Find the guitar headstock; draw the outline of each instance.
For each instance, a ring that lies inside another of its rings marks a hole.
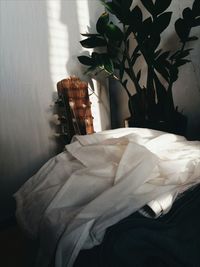
[[[59,125],[59,134],[64,138],[66,143],[69,143],[74,135],[79,135],[90,134],[94,132],[93,123],[93,118],[91,112],[91,103],[89,99],[88,88],[88,84],[76,77],[72,77],[62,80],[57,83],[57,88],[58,98],[55,103],[57,107],[58,113],[55,118],[55,124]]]

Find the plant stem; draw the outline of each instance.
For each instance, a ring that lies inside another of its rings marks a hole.
[[[142,46],[141,42],[134,32],[133,33],[134,37],[137,42],[137,46],[135,50],[136,50],[136,49],[142,53],[143,57],[146,62],[148,68],[148,72],[149,72],[153,73],[154,71],[154,69],[151,59],[149,59],[144,50]],[[155,99],[155,97],[154,86],[152,86],[149,88],[146,89],[149,91],[149,96],[153,96],[153,94]],[[148,76],[147,79],[148,81]]]
[[[132,66],[136,61],[137,57],[137,54],[140,50],[139,46],[137,45],[135,49],[132,54],[131,59]]]
[[[127,51],[126,42],[125,45],[125,53],[129,68],[129,69],[128,73],[126,69],[126,71],[129,76],[133,82],[135,86],[137,94],[138,93],[142,92],[141,91],[141,88],[138,82],[135,74],[133,70],[133,67],[129,53],[128,49]]]
[[[122,62],[124,66],[123,67],[124,69],[131,79],[135,86],[136,92],[140,94],[141,88],[138,82],[135,74],[133,70],[132,58],[135,53],[137,53],[138,49],[137,46],[133,53],[132,57],[130,57],[129,52],[127,48],[128,44],[127,45],[127,40],[130,40],[125,38],[124,39],[123,41],[124,45],[124,49]],[[127,92],[129,99],[131,96],[131,95],[126,86],[125,87],[122,81],[121,82],[121,83]],[[128,71],[125,67],[125,61],[127,60],[129,68]],[[123,25],[124,34],[126,32],[126,28],[124,24]]]
[[[168,102],[169,107],[169,111],[172,112],[175,110],[174,102],[173,97],[172,91],[173,83],[175,82],[171,81],[170,80],[169,85],[167,91],[169,103]]]

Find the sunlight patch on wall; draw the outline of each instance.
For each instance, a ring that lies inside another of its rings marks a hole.
[[[101,91],[102,87],[100,83],[94,79],[92,79],[94,93],[92,94],[91,95],[91,90],[89,91],[90,97],[92,114],[94,118],[93,123],[95,132],[98,132],[103,130],[107,128],[107,117],[105,120],[105,108],[103,103],[105,99],[101,99],[102,96]],[[76,0],[77,4],[77,15],[78,13],[79,23],[80,33],[84,33],[88,32],[95,31],[94,26],[96,22],[95,11],[91,14],[90,14],[88,5],[92,5],[90,7],[91,10],[95,2],[93,2],[89,0]],[[87,52],[85,48],[83,54],[87,54]],[[89,49],[88,52],[90,51],[91,53],[91,49]],[[86,37],[82,37],[83,39]]]
[[[88,0],[79,0],[75,1],[77,2],[77,12],[79,21],[80,33],[85,33],[87,30],[87,28],[90,23],[90,17],[88,7]]]
[[[61,3],[60,1],[48,0],[47,3],[47,14],[48,18],[49,34],[49,53],[50,69],[52,81],[54,85],[55,91],[56,89],[56,83],[60,80],[66,77],[66,62],[68,58],[68,49],[69,51],[68,42],[68,36],[66,26],[62,24],[60,20],[61,8]]]
[[[92,114],[94,118],[93,123],[95,132],[98,132],[103,130],[102,128],[101,117],[100,106],[101,100],[99,98],[100,92],[100,88],[98,82],[95,80],[93,80],[94,89],[94,93],[92,95],[90,91],[89,93],[91,94],[90,96],[90,100],[92,104],[91,107]]]

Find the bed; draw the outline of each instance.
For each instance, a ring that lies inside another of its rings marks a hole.
[[[145,217],[138,212],[137,211],[113,226],[107,229],[103,242],[99,245],[89,250],[85,250],[81,251],[75,263],[74,267],[120,267],[124,266],[129,267],[185,267],[200,267],[200,215],[199,211],[200,203],[200,187],[197,186],[186,193],[175,202],[171,210],[165,215],[156,219]]]
[[[200,142],[188,141],[183,137],[158,131],[138,128],[124,128],[83,136],[76,136],[71,144],[67,145],[64,152],[49,160],[33,177],[29,179],[15,195],[17,206],[16,215],[19,223],[31,238],[39,238],[40,246],[36,265],[42,267],[48,266],[53,258],[56,267],[85,266],[115,267],[120,266],[199,266],[199,257],[197,251],[199,247],[199,228],[199,214],[194,212],[199,203],[200,161]],[[168,204],[162,201],[162,209],[152,218],[151,214],[143,207],[152,207],[164,196],[170,197]],[[188,234],[185,233],[188,226]]]

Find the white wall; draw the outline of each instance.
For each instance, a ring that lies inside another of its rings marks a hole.
[[[188,137],[195,139],[197,138],[200,139],[200,39],[199,40],[191,44],[194,49],[191,54],[192,63],[185,65],[180,68],[180,76],[178,81],[174,84],[173,91],[175,103],[179,108],[188,118]],[[191,6],[193,1],[189,0],[173,0],[169,10],[173,11],[173,16],[171,25],[167,28],[166,32],[163,37],[163,46],[166,50],[168,49],[172,50],[176,47],[177,43],[177,39],[175,35],[174,27],[173,22],[182,14],[182,10],[187,6]],[[115,127],[123,126],[123,120],[129,116],[129,113],[127,105],[127,97],[124,91],[117,84],[112,82],[111,85],[111,98],[114,99],[114,109],[117,105],[117,113],[114,112],[113,122]],[[193,34],[198,36],[200,38],[200,28],[196,28],[193,33]],[[119,92],[118,96],[114,97],[116,90]],[[139,3],[141,1],[136,0],[135,3]]]
[[[102,10],[98,2],[94,0],[65,0],[61,1],[57,0],[50,1],[40,0],[8,0],[1,0],[0,3],[0,221],[11,215],[13,204],[11,195],[48,159],[57,152],[57,147],[55,141],[50,138],[52,129],[50,128],[49,121],[52,111],[49,106],[52,101],[52,96],[56,89],[56,82],[72,74],[78,75],[82,78],[80,66],[76,57],[81,52],[81,47],[79,43],[80,37],[79,32],[85,30],[90,21],[96,20],[96,16],[100,14]],[[103,127],[108,127],[108,119],[106,123]]]

